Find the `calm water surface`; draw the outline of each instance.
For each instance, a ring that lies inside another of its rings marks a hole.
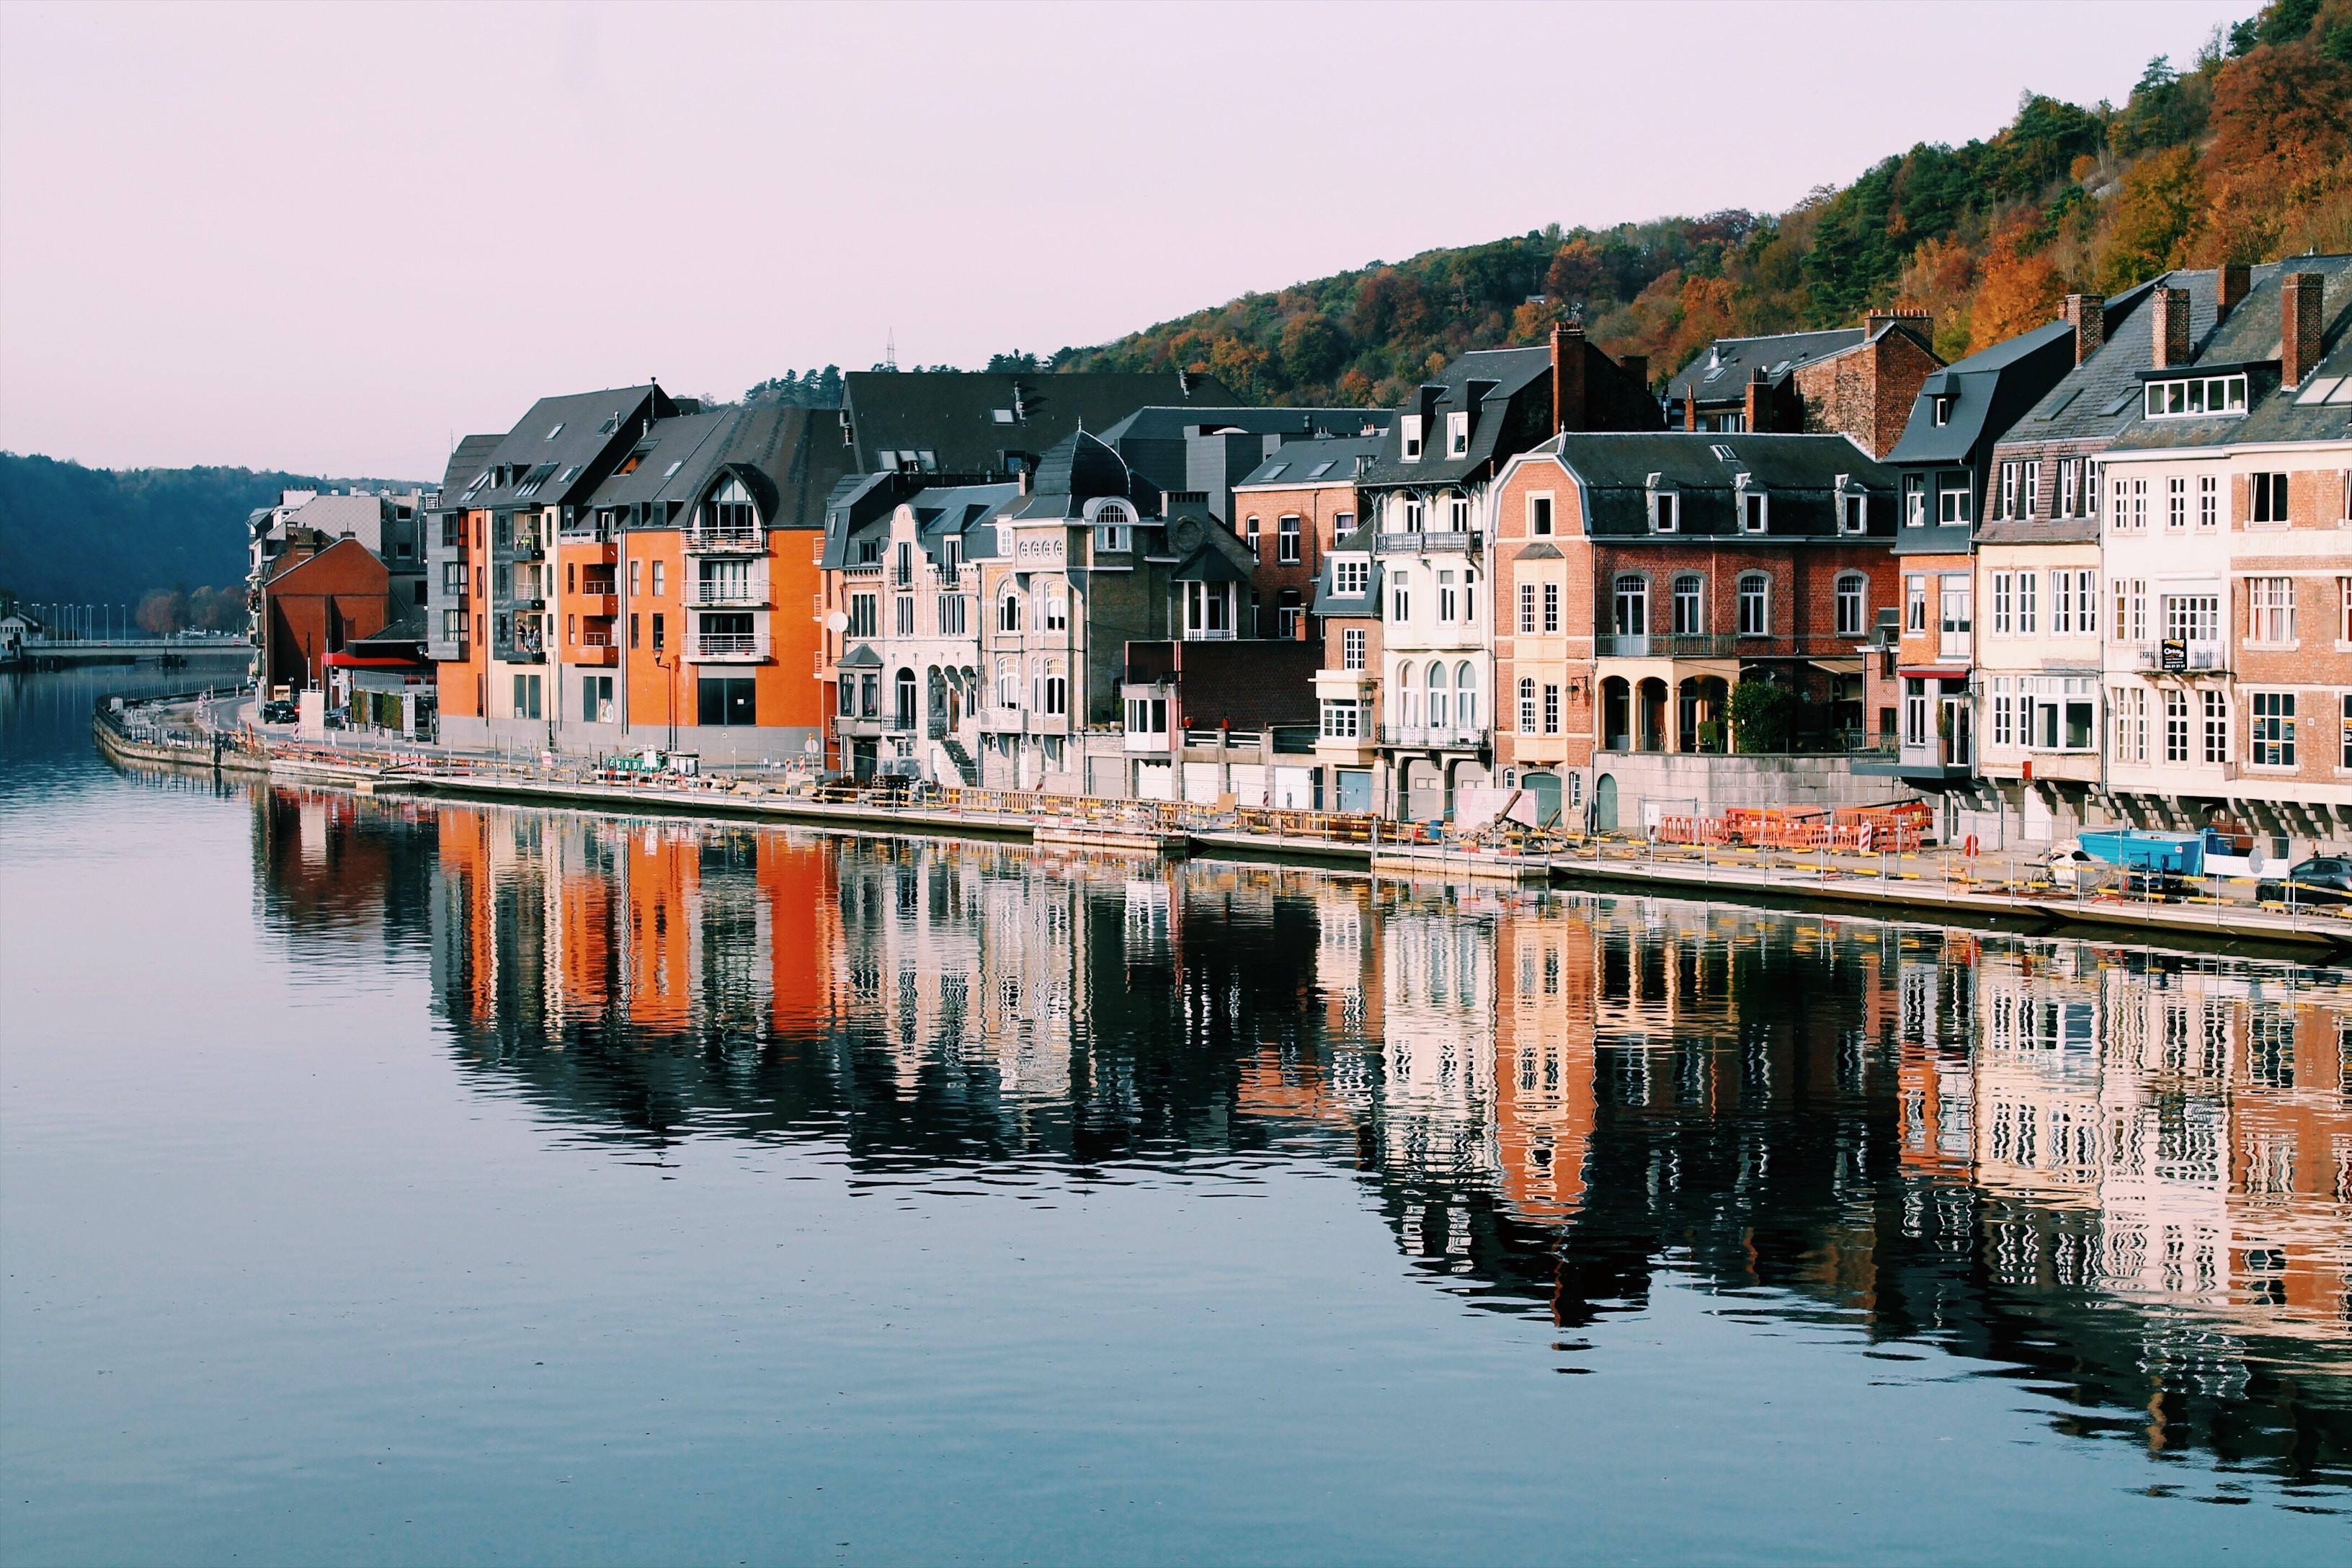
[[[1661,900],[1430,892],[1265,867],[1121,865],[1013,849],[373,801],[116,772],[89,751],[91,697],[171,678],[115,673],[0,680],[0,1557],[8,1562],[1424,1562],[1449,1560],[2347,1562],[2352,1538],[2352,973],[2273,962],[1936,931]]]

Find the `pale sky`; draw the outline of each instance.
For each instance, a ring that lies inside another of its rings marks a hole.
[[[785,369],[873,364],[894,331],[900,363],[981,364],[992,352],[1089,344],[1253,290],[1559,223],[1601,225],[1736,206],[1773,211],[1919,141],[1957,142],[1997,130],[2028,88],[2084,103],[2123,99],[2153,54],[2185,65],[2216,24],[2252,13],[2256,0],[1938,5],[47,5],[0,4],[0,447],[111,467],[218,463],[326,474],[437,479],[450,434],[508,429],[536,396],[658,378],[676,394],[730,395]]]

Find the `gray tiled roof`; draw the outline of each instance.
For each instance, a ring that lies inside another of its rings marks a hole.
[[[1238,403],[1232,390],[1213,376],[1185,377],[1171,373],[1084,373],[1022,374],[979,373],[850,373],[844,377],[845,406],[857,444],[852,461],[862,468],[887,467],[876,458],[882,451],[930,452],[939,471],[966,473],[999,472],[1003,451],[1041,452],[1078,429],[1103,432],[1146,406],[1231,407]]]
[[[1139,408],[1106,428],[1093,432],[1116,447],[1126,437],[1170,440],[1192,433],[1211,434],[1232,429],[1252,434],[1276,435],[1291,439],[1358,435],[1368,426],[1385,430],[1393,420],[1395,410],[1383,409],[1178,405],[1153,405]]]
[[[2062,320],[2012,338],[1930,374],[1918,395],[1902,438],[1888,457],[1889,463],[1968,464],[1988,456],[1983,444],[1999,440],[2018,416],[2032,407],[2072,363],[2074,328]],[[1937,426],[1929,411],[1937,396],[1953,398],[1947,423]]]
[[[1798,366],[1857,347],[1866,341],[1866,331],[1860,327],[1753,337],[1718,339],[1671,378],[1664,395],[1669,402],[1679,403],[1695,390],[1700,402],[1741,402],[1746,385],[1756,370],[1762,369],[1767,381],[1775,384]]]
[[[471,508],[543,507],[577,502],[605,477],[607,459],[647,423],[674,415],[675,405],[657,385],[648,384],[541,399],[500,442],[480,468],[460,479],[457,500]],[[508,484],[499,485],[485,471],[502,466],[509,470]]]
[[[1382,436],[1334,437],[1290,442],[1237,482],[1235,487],[1278,484],[1286,488],[1349,484],[1355,482],[1360,458],[1367,463],[1379,458],[1386,438]]]
[[[2257,364],[2280,359],[2283,283],[2292,274],[2315,273],[2322,276],[2322,360],[2319,368],[2296,387],[2280,386],[2275,371],[2255,371],[2250,378],[2250,405],[2243,416],[2137,418],[2110,444],[2113,451],[2190,447],[2345,439],[2352,421],[2352,405],[2304,398],[2321,381],[2352,374],[2352,353],[2347,353],[2347,323],[2352,321],[2352,256],[2305,256],[2254,268],[2249,295],[2192,353],[2190,367]],[[2162,375],[2151,369],[2137,380]]]
[[[1583,489],[1587,532],[1595,536],[1654,536],[1649,515],[1650,476],[1680,495],[1678,536],[1784,544],[1794,539],[1853,539],[1840,533],[1835,501],[1840,476],[1868,496],[1866,537],[1886,541],[1895,533],[1896,477],[1845,435],[1642,432],[1564,434],[1535,450],[1558,454]],[[1759,537],[1741,533],[1737,510],[1737,478],[1743,473],[1769,498],[1768,531]]]
[[[1380,616],[1385,569],[1378,557],[1373,557],[1363,594],[1341,595],[1331,591],[1333,569],[1328,558],[1317,579],[1311,614],[1327,616]],[[1373,547],[1370,530],[1360,530],[1336,548],[1353,554],[1367,552]]]

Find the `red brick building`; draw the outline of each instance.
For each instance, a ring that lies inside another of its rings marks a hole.
[[[258,663],[265,686],[308,689],[325,686],[327,655],[341,652],[348,643],[373,636],[390,623],[394,611],[390,573],[381,559],[355,539],[326,542],[321,535],[289,540],[261,588],[257,624],[262,645]]]
[[[1926,311],[1871,311],[1859,328],[1717,340],[1670,380],[1664,398],[1669,427],[1709,433],[1801,433],[1849,435],[1874,458],[1885,458],[1901,438],[1919,388],[1943,363],[1929,348],[1930,322]]]
[[[1313,641],[1319,633],[1310,623],[1317,578],[1336,542],[1354,531],[1360,513],[1356,477],[1380,455],[1381,437],[1356,437],[1294,442],[1282,447],[1234,487],[1234,532],[1250,549],[1256,563],[1252,585],[1258,637]]]

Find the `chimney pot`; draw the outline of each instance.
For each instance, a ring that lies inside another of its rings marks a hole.
[[[2165,369],[2186,365],[2190,357],[2189,296],[2187,289],[2159,286],[2152,294],[2152,368]]]
[[[2074,331],[2074,363],[2081,364],[2103,345],[2105,338],[2106,310],[2104,296],[2070,293],[2065,300],[2063,318],[2073,325]]]
[[[2320,360],[2324,278],[2316,273],[2296,273],[2284,279],[2282,294],[2281,370],[2284,386],[2298,387]]]

